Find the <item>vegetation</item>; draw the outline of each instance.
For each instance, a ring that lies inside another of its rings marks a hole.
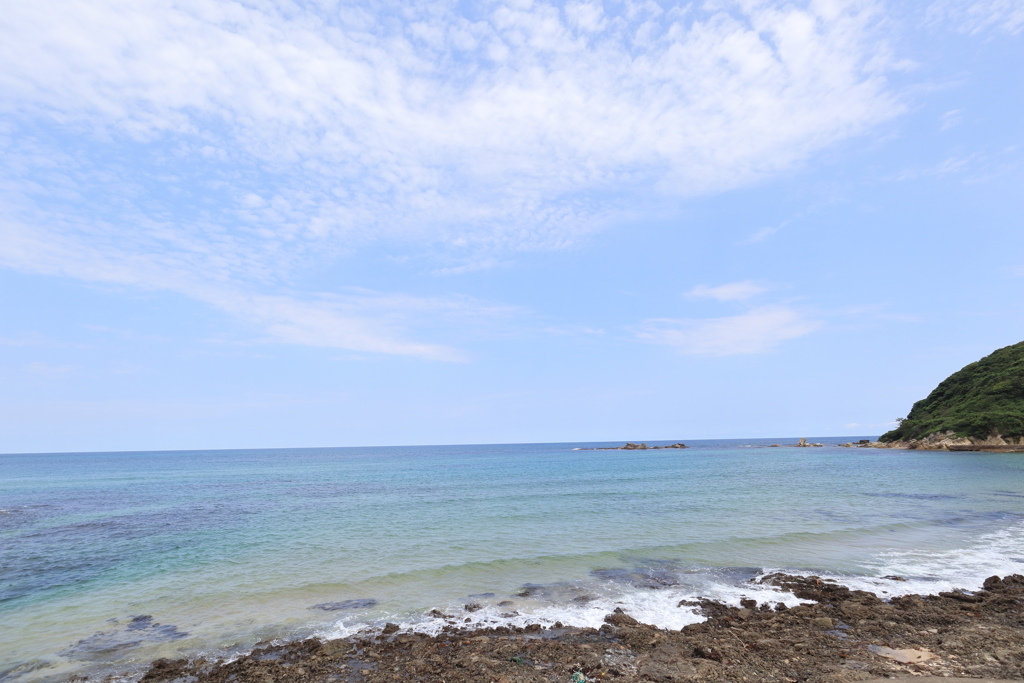
[[[916,402],[906,419],[898,420],[898,427],[879,438],[884,442],[922,438],[937,432],[953,431],[960,437],[985,438],[997,431],[1004,437],[1024,437],[1024,342],[997,350],[988,356],[966,366],[943,381],[923,400]]]

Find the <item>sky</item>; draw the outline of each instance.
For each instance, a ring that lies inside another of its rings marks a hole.
[[[335,2],[328,0],[38,0],[5,7],[0,33],[0,453],[878,435],[952,372],[1024,335],[1024,0],[621,1]]]

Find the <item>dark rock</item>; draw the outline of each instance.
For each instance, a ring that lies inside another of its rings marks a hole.
[[[606,623],[617,627],[634,626],[640,624],[637,620],[621,611],[621,608],[617,608],[615,612],[605,616],[604,621]]]
[[[312,606],[308,609],[317,609],[327,611],[331,611],[357,609],[372,607],[378,604],[377,600],[373,599],[352,599],[343,601],[322,603]]]

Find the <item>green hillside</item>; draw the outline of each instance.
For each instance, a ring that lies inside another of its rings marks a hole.
[[[907,418],[897,428],[879,437],[882,442],[918,439],[937,432],[954,431],[959,436],[986,438],[995,430],[1005,437],[1024,437],[1024,342],[997,350],[988,356],[966,366],[943,381],[924,399],[915,403]]]

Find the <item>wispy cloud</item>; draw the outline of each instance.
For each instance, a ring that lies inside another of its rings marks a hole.
[[[1011,34],[1018,34],[1024,27],[1024,5],[1018,0],[939,0],[928,7],[927,18],[932,23],[948,25],[959,32],[975,34],[990,30],[995,30]]]
[[[39,0],[7,6],[0,28],[0,107],[8,121],[0,133],[0,219],[16,240],[1,246],[0,260],[10,268],[176,291],[256,321],[281,339],[447,358],[456,352],[408,340],[417,336],[302,293],[266,298],[305,266],[384,242],[442,256],[438,274],[456,275],[501,263],[512,250],[560,249],[640,206],[741,186],[800,164],[815,152],[897,115],[903,108],[886,83],[886,71],[896,63],[878,26],[882,13],[872,0],[818,3],[730,2],[702,7],[628,3],[615,10],[598,3],[490,3],[467,16],[455,3],[345,5],[138,0]]]
[[[922,178],[960,175],[964,183],[977,184],[1015,172],[1020,168],[1020,150],[1015,145],[996,151],[980,151],[964,156],[952,156],[930,166],[906,169],[897,174],[884,178],[890,181],[904,181]]]
[[[356,289],[330,294],[305,293],[301,296],[255,292],[253,287],[244,287],[228,278],[221,280],[200,276],[202,261],[190,265],[179,261],[177,253],[161,256],[121,252],[111,245],[99,250],[85,241],[65,240],[56,244],[43,244],[46,235],[26,226],[0,220],[0,264],[17,267],[31,261],[36,272],[110,284],[171,291],[202,301],[242,321],[255,326],[269,339],[289,343],[409,356],[446,361],[465,361],[466,354],[448,346],[410,341],[406,326],[416,323],[421,327],[428,326],[426,320],[458,320],[462,323],[507,317],[518,312],[514,307],[481,304],[467,297],[418,297]]]
[[[15,337],[0,337],[0,346],[13,347],[56,348],[74,346],[78,346],[54,340],[35,332],[25,333]]]
[[[778,232],[781,226],[766,226],[757,230],[746,238],[740,241],[739,244],[744,245],[759,243]]]
[[[734,316],[706,319],[654,319],[646,321],[637,334],[638,338],[648,342],[672,346],[682,354],[702,356],[722,356],[763,353],[771,350],[783,342],[803,336],[819,329],[823,323],[808,318],[792,308],[781,305],[767,305]]]
[[[27,364],[26,368],[31,374],[48,378],[57,378],[67,376],[74,368],[69,365],[56,365],[38,361]]]
[[[940,130],[947,130],[960,124],[963,117],[963,112],[960,110],[951,110],[942,115],[939,119],[940,126]]]
[[[753,281],[748,280],[711,287],[703,284],[698,285],[685,294],[691,298],[709,298],[721,301],[744,301],[764,292],[768,289]]]

